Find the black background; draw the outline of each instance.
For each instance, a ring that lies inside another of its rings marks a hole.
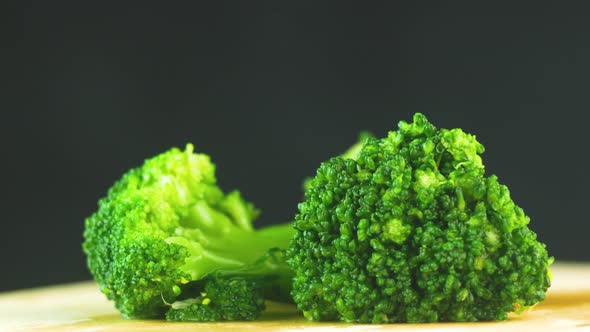
[[[486,147],[484,159],[489,174],[496,173],[511,189],[514,199],[532,218],[531,226],[558,260],[590,260],[588,245],[588,143],[590,55],[590,22],[587,8],[572,5],[524,6],[487,4],[372,2],[213,2],[206,5],[148,4],[107,6],[102,3],[79,3],[37,2],[1,2],[0,106],[1,169],[0,290],[11,289],[90,278],[80,246],[84,218],[95,209],[97,200],[123,172],[167,148],[193,142],[197,150],[209,154],[217,165],[219,182],[225,190],[237,188],[264,211],[257,225],[288,221],[296,211],[302,177],[313,174],[321,161],[343,151],[365,129],[382,137],[402,119],[409,120],[414,112],[424,112],[437,127],[458,127],[475,134]]]

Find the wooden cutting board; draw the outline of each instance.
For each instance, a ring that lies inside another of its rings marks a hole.
[[[260,320],[253,322],[197,323],[175,323],[152,320],[126,320],[121,318],[118,313],[99,291],[94,281],[11,292],[0,294],[0,331],[231,331],[283,331],[304,330],[309,332],[320,331],[471,331],[590,331],[590,264],[558,263],[553,266],[553,284],[545,301],[529,311],[519,316],[513,315],[505,322],[412,324],[364,325],[341,323],[318,323],[305,321],[291,305],[269,303],[268,309]]]

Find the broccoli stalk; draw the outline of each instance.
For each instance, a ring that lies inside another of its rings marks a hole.
[[[215,168],[207,155],[193,153],[193,146],[188,144],[185,151],[174,148],[148,160],[140,167],[131,170],[112,186],[106,197],[100,200],[98,210],[87,219],[83,247],[89,267],[104,294],[113,301],[125,318],[162,318],[169,309],[168,319],[206,320],[251,320],[257,318],[264,307],[265,297],[289,302],[290,279],[291,273],[286,264],[284,252],[293,233],[292,225],[285,224],[254,231],[252,224],[259,213],[252,204],[243,200],[239,192],[223,193],[216,183]],[[235,306],[227,306],[228,298],[234,298]],[[218,291],[222,286],[226,292]]]
[[[474,136],[457,129],[437,129],[421,114],[415,114],[413,123],[400,122],[398,130],[381,139],[367,138],[360,151],[323,162],[309,183],[295,220],[296,233],[287,252],[288,261],[294,272],[292,295],[298,307],[309,320],[336,320],[369,323],[502,320],[511,312],[518,312],[543,300],[550,284],[549,267],[552,261],[543,244],[537,241],[535,233],[527,226],[530,219],[511,199],[508,188],[500,183],[495,175],[485,176],[481,156],[484,149]]]

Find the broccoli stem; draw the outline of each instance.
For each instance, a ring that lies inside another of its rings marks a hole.
[[[248,231],[237,227],[227,228],[223,234],[216,233],[210,234],[202,228],[193,229],[181,228],[176,231],[177,236],[168,238],[166,242],[180,245],[188,249],[189,255],[181,269],[190,275],[191,280],[198,280],[210,274],[215,273],[231,274],[236,273],[253,264],[268,253],[269,249],[275,248],[284,249],[288,246],[289,240],[294,231],[290,224],[273,226],[257,231]]]
[[[275,246],[284,249],[286,249],[295,232],[292,222],[287,224],[272,225],[260,229],[256,231],[260,236],[271,239],[281,245]]]

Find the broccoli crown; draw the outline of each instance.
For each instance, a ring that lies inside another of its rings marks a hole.
[[[368,138],[356,158],[333,158],[321,164],[310,184],[295,220],[296,233],[287,252],[289,264],[295,273],[292,295],[299,309],[311,320],[339,320],[368,323],[503,320],[509,312],[521,310],[543,300],[550,281],[548,268],[551,262],[544,245],[536,240],[536,234],[528,228],[529,218],[512,200],[507,187],[499,183],[496,176],[485,176],[481,156],[485,149],[474,136],[457,129],[437,129],[421,114],[415,114],[413,123],[399,122],[399,130],[390,132],[384,139]]]
[[[166,314],[166,319],[172,321],[234,321],[243,320],[247,321],[257,319],[265,308],[264,303],[265,300],[259,284],[250,280],[241,278],[217,278],[213,277],[212,279],[207,278],[204,282],[203,290],[198,297],[177,301],[171,305],[171,307]]]
[[[250,274],[251,278],[263,279],[270,285],[283,279],[288,270],[282,267],[281,263],[267,264],[270,248],[286,249],[292,234],[292,225],[275,226],[266,230],[254,231],[252,223],[259,213],[252,204],[243,200],[239,192],[223,193],[216,183],[215,167],[207,155],[193,153],[193,146],[189,144],[184,151],[174,148],[148,160],[140,167],[131,170],[112,186],[106,197],[100,200],[98,210],[86,219],[83,248],[86,255],[89,268],[104,294],[113,301],[124,316],[130,318],[152,318],[163,317],[168,307],[165,302],[172,302],[185,291],[195,291],[195,295],[200,294],[193,284],[215,273],[217,278],[230,277],[245,270],[252,270],[254,266],[258,274]],[[280,259],[280,255],[272,254],[274,260]],[[222,317],[231,317],[228,313]]]

